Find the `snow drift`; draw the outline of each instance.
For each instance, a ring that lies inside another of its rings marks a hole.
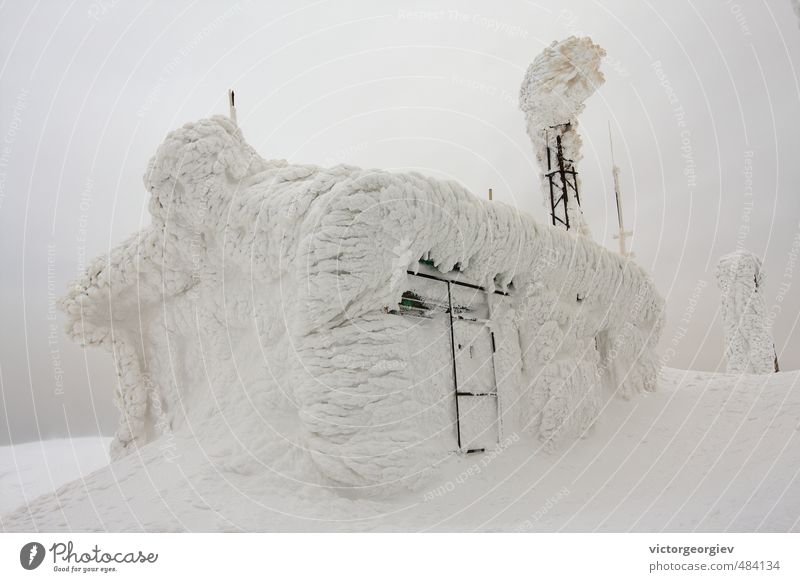
[[[795,475],[800,462],[797,423],[800,412],[800,371],[763,375],[711,373],[664,369],[656,393],[630,401],[614,397],[604,403],[603,419],[590,439],[581,440],[555,454],[543,452],[540,442],[526,434],[508,435],[502,448],[484,455],[455,455],[431,472],[427,485],[415,491],[400,490],[390,497],[367,499],[341,493],[334,488],[296,479],[277,459],[255,474],[244,473],[220,459],[209,458],[207,443],[177,434],[169,457],[157,440],[105,468],[30,502],[0,519],[0,530],[21,532],[308,531],[495,531],[779,532],[800,531],[800,485]]]

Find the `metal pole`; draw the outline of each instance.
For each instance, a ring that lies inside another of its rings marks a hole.
[[[229,89],[228,93],[229,103],[229,116],[233,123],[238,125],[237,118],[237,114],[235,104],[235,95],[233,90]]]
[[[610,122],[608,123],[611,158],[612,162],[612,172],[614,187],[618,219],[618,224],[619,228],[618,233],[615,237],[619,240],[620,255],[624,257],[633,256],[627,251],[626,236],[631,235],[633,232],[625,230],[621,197],[621,190],[619,182],[619,169],[615,163],[613,148],[613,143]]]
[[[563,150],[562,148],[561,135],[557,135],[556,140],[557,148],[556,153],[559,170],[559,175],[561,179],[562,199],[564,207],[564,219],[566,230],[570,229],[569,217],[568,194],[568,189],[566,179],[566,174],[564,166]]]
[[[497,423],[498,443],[503,441],[503,435],[502,411],[499,388],[497,380],[497,368],[495,359],[496,351],[495,336],[493,331],[490,327],[489,331],[492,347],[492,353],[491,357],[492,365],[492,373],[494,380],[494,391],[496,400],[497,414]],[[493,326],[493,308],[492,303],[493,297],[492,293],[486,292],[487,308],[488,319]]]
[[[456,358],[455,344],[453,320],[453,306],[450,281],[447,281],[448,300],[451,347],[454,383],[455,411],[456,417],[457,443],[459,451],[462,450],[459,409],[458,392],[458,382]]]

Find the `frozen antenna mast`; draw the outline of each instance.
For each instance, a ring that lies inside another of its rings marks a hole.
[[[540,188],[553,225],[584,236],[591,236],[580,205],[580,183],[577,168],[582,157],[577,118],[584,108],[584,103],[605,80],[599,66],[606,52],[588,38],[572,37],[554,42],[540,53],[529,66],[520,90],[520,108],[525,115],[528,134],[532,141],[540,172]]]
[[[624,227],[624,222],[621,198],[621,192],[619,180],[619,169],[614,160],[613,143],[610,122],[609,123],[609,136],[612,166],[612,171],[619,227],[618,234],[614,235],[614,238],[619,240],[620,250],[620,255],[624,257],[633,257],[635,254],[627,252],[626,237],[632,235],[633,231],[626,231]]]
[[[550,211],[553,226],[562,225],[566,230],[570,230],[570,208],[575,213],[580,211],[579,182],[573,160],[565,157],[562,142],[562,137],[565,131],[569,131],[570,122],[550,127],[555,139],[550,139],[551,132],[545,132],[545,146],[547,165],[547,170],[544,174],[548,181],[549,187]],[[575,203],[570,204],[571,198]]]
[[[235,103],[235,95],[233,90],[229,88],[228,92],[229,108],[229,116],[233,123],[238,125],[237,118]]]

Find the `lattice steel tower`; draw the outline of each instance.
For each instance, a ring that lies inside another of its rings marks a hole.
[[[545,174],[549,183],[550,207],[552,223],[555,227],[559,223],[569,230],[570,226],[570,207],[569,202],[571,190],[574,194],[578,209],[580,207],[580,198],[578,188],[577,170],[574,165],[574,160],[565,157],[563,152],[562,137],[570,128],[570,122],[553,126],[545,133],[545,139],[547,170]]]

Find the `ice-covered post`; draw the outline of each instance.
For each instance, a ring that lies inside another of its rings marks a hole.
[[[765,303],[760,290],[763,280],[760,259],[754,254],[744,249],[724,256],[718,262],[716,274],[717,282],[722,294],[722,305],[725,340],[725,352],[727,360],[727,371],[733,373],[769,373],[777,370],[777,363],[772,336],[767,324]]]
[[[619,168],[615,163],[610,123],[609,124],[609,138],[612,167],[612,175],[615,193],[616,206],[618,217],[618,233],[613,237],[619,240],[620,255],[629,258],[633,258],[634,254],[627,251],[626,238],[634,233],[629,230],[625,230],[622,203],[622,197],[619,176]]]
[[[583,217],[579,201],[580,184],[575,174],[574,188],[563,186],[567,193],[563,208],[565,221],[555,217],[554,200],[559,193],[551,193],[551,180],[546,176],[558,148],[574,170],[581,157],[581,140],[577,130],[577,116],[583,111],[585,102],[605,80],[599,66],[606,52],[587,37],[579,38],[573,36],[564,40],[554,42],[539,55],[528,68],[520,90],[520,108],[526,116],[527,131],[532,141],[540,170],[540,183],[546,209],[554,214],[554,223],[559,222],[567,228],[580,234],[589,235],[590,231]]]
[[[237,118],[237,113],[235,103],[235,94],[232,88],[228,90],[229,110],[229,116],[233,123],[238,125]]]

